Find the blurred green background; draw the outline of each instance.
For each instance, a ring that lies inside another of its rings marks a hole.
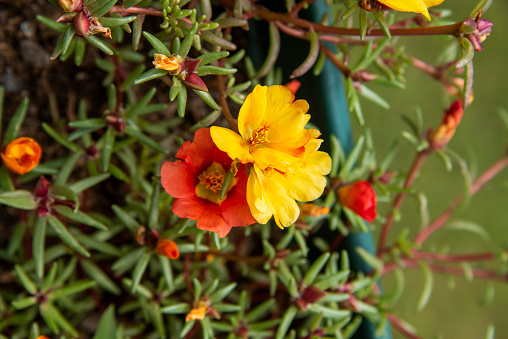
[[[423,273],[417,269],[405,269],[405,290],[396,308],[396,314],[416,327],[421,338],[485,338],[489,323],[495,325],[496,338],[506,338],[508,334],[508,284],[501,282],[492,283],[480,280],[468,281],[462,277],[448,277],[438,274],[434,274],[434,288],[428,304],[420,313],[415,310],[423,288]],[[498,114],[500,108],[508,109],[508,99],[506,81],[508,77],[508,45],[503,34],[508,31],[508,23],[504,17],[508,10],[508,2],[504,0],[496,0],[482,18],[494,22],[493,32],[483,44],[485,50],[474,55],[474,101],[465,112],[464,117],[449,147],[468,161],[474,176],[478,175],[501,157],[507,148],[508,132]],[[408,170],[415,153],[413,147],[400,136],[400,132],[410,130],[400,117],[404,114],[413,118],[416,107],[422,108],[425,126],[437,127],[448,104],[442,85],[417,69],[407,69],[407,87],[405,91],[373,85],[369,85],[391,103],[391,109],[385,110],[362,100],[366,124],[371,131],[378,153],[378,160],[389,148],[395,139],[400,139],[399,152],[391,168]],[[505,170],[476,195],[465,209],[458,211],[451,220],[467,220],[483,227],[490,234],[490,240],[482,239],[479,235],[461,230],[442,230],[430,237],[423,247],[427,250],[437,250],[446,249],[455,254],[499,251],[508,248],[508,170]],[[438,216],[464,189],[462,177],[456,164],[451,172],[447,172],[443,162],[434,154],[425,165],[415,184],[417,188],[427,195],[430,220]],[[401,42],[407,43],[407,52],[431,64],[435,64],[449,38],[439,37],[402,38]],[[411,230],[410,240],[420,227],[417,199],[409,197],[402,210],[402,219],[392,227],[389,243],[393,242],[405,227]],[[476,0],[447,0],[437,8],[453,9],[450,19],[456,21],[467,17],[476,4]],[[484,305],[489,284],[494,284],[496,296],[490,304]],[[393,275],[389,274],[383,280],[385,291],[393,290]],[[353,118],[353,127],[356,137],[363,131]],[[378,210],[385,216],[389,204],[381,203]],[[394,330],[394,338],[406,338],[401,335]]]

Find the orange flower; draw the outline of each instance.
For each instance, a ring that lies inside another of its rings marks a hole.
[[[176,156],[180,161],[163,163],[161,170],[161,183],[166,192],[175,198],[172,207],[172,212],[181,218],[188,218],[197,221],[196,228],[217,233],[221,238],[225,237],[230,231],[232,227],[247,226],[256,222],[249,209],[246,196],[248,174],[246,166],[242,165],[229,185],[223,199],[219,197],[227,173],[231,167],[232,161],[225,152],[220,151],[214,144],[210,135],[210,128],[201,128],[195,134],[193,142],[187,141],[181,147]]]
[[[376,210],[377,200],[375,192],[369,182],[365,181],[358,181],[353,184],[344,186],[338,189],[337,193],[337,197],[340,204],[350,209],[369,222],[372,222],[377,216]]]
[[[43,335],[39,336],[35,339],[49,339],[49,338]]]
[[[463,114],[462,100],[458,100],[453,103],[443,117],[443,120],[441,124],[436,130],[431,132],[428,137],[429,142],[431,147],[435,149],[441,149],[445,147],[454,135],[455,131],[459,124],[462,118]]]
[[[185,321],[188,322],[192,320],[200,320],[204,319],[206,313],[208,308],[207,304],[203,301],[199,301],[196,306],[198,307],[192,309],[187,315]]]
[[[157,254],[164,256],[170,259],[178,259],[180,254],[176,243],[172,240],[163,238],[164,239],[159,239],[157,242]]]
[[[30,171],[38,165],[42,154],[42,150],[39,144],[34,139],[27,137],[22,137],[14,140],[9,143],[1,154],[5,166],[13,172],[22,175]]]

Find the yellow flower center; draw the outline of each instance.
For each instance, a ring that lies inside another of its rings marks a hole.
[[[219,204],[227,197],[227,193],[221,201],[220,196],[220,192],[222,188],[225,178],[226,173],[224,169],[219,163],[213,162],[206,171],[204,171],[198,176],[199,182],[195,189],[196,195],[202,199],[206,199],[217,204]],[[234,178],[228,188],[228,191],[236,184],[237,178]]]
[[[269,129],[266,125],[260,128],[259,128],[254,132],[249,135],[248,142],[251,146],[254,146],[258,144],[267,143],[269,142],[268,136],[269,132]]]

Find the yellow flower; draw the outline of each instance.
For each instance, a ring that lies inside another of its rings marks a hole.
[[[284,86],[275,86],[267,87],[258,85],[245,101],[240,110],[238,119],[239,135],[231,130],[219,127],[211,127],[212,138],[217,147],[228,154],[232,159],[236,159],[245,164],[252,164],[247,186],[247,201],[253,217],[260,223],[266,223],[273,216],[278,226],[282,228],[289,226],[295,222],[300,212],[297,201],[312,201],[321,195],[326,184],[325,175],[329,173],[331,166],[331,160],[327,153],[317,151],[322,141],[316,138],[321,134],[316,130],[306,130],[305,125],[311,117],[306,113],[309,107],[305,100],[294,101],[294,94]]]
[[[390,8],[398,11],[407,12],[421,13],[429,20],[431,20],[430,16],[428,12],[428,7],[436,6],[440,4],[445,0],[377,0],[381,3]]]
[[[229,129],[214,126],[210,129],[212,138],[217,147],[228,154],[233,159],[237,159],[244,164],[253,162],[260,169],[272,168],[280,171],[287,172],[291,166],[302,161],[305,154],[305,146],[310,139],[310,133],[304,128],[311,116],[306,113],[309,107],[305,100],[294,101],[294,94],[284,86],[274,86],[268,87],[258,85],[246,99],[240,110],[238,121],[238,127],[240,135]]]
[[[326,184],[325,175],[329,173],[331,168],[331,159],[327,153],[317,151],[322,141],[316,137],[320,135],[317,130],[308,130],[314,136],[305,147],[306,151],[305,157],[299,166],[295,166],[288,172],[281,172],[269,167],[263,170],[254,163],[247,185],[247,200],[253,217],[260,223],[266,223],[273,214],[275,221],[280,228],[287,227],[296,221],[300,213],[300,209],[296,201],[311,201],[317,199],[322,193]]]
[[[154,56],[154,60],[153,63],[156,69],[162,69],[171,72],[171,74],[177,74],[180,72],[181,68],[180,64],[182,60],[181,57],[174,55],[170,57],[168,57],[162,54],[157,54],[157,52]]]
[[[191,310],[187,315],[185,321],[188,322],[192,320],[201,320],[205,318],[206,312],[208,308],[207,304],[203,301],[199,301],[196,306],[196,307]]]
[[[27,137],[22,137],[14,140],[9,143],[1,154],[5,166],[13,172],[22,175],[30,171],[38,165],[42,154],[42,150],[39,144],[34,139]]]

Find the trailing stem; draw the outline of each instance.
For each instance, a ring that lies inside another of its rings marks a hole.
[[[387,217],[384,225],[381,230],[380,238],[378,244],[377,257],[381,258],[384,252],[388,233],[394,220],[394,212],[400,209],[407,195],[408,194],[404,192],[400,192],[395,198],[393,203],[392,210]],[[416,177],[419,173],[428,156],[432,153],[432,149],[428,148],[418,152],[404,183],[403,188],[405,190],[409,189],[412,185]]]
[[[451,203],[449,207],[437,218],[430,224],[419,233],[414,240],[415,244],[420,245],[433,233],[437,230],[441,228],[450,218],[453,214],[454,210],[461,204],[463,197],[461,196]],[[478,192],[484,185],[492,179],[504,169],[508,166],[508,155],[506,155],[498,161],[488,169],[479,177],[475,180],[471,186],[469,194],[472,196]]]

